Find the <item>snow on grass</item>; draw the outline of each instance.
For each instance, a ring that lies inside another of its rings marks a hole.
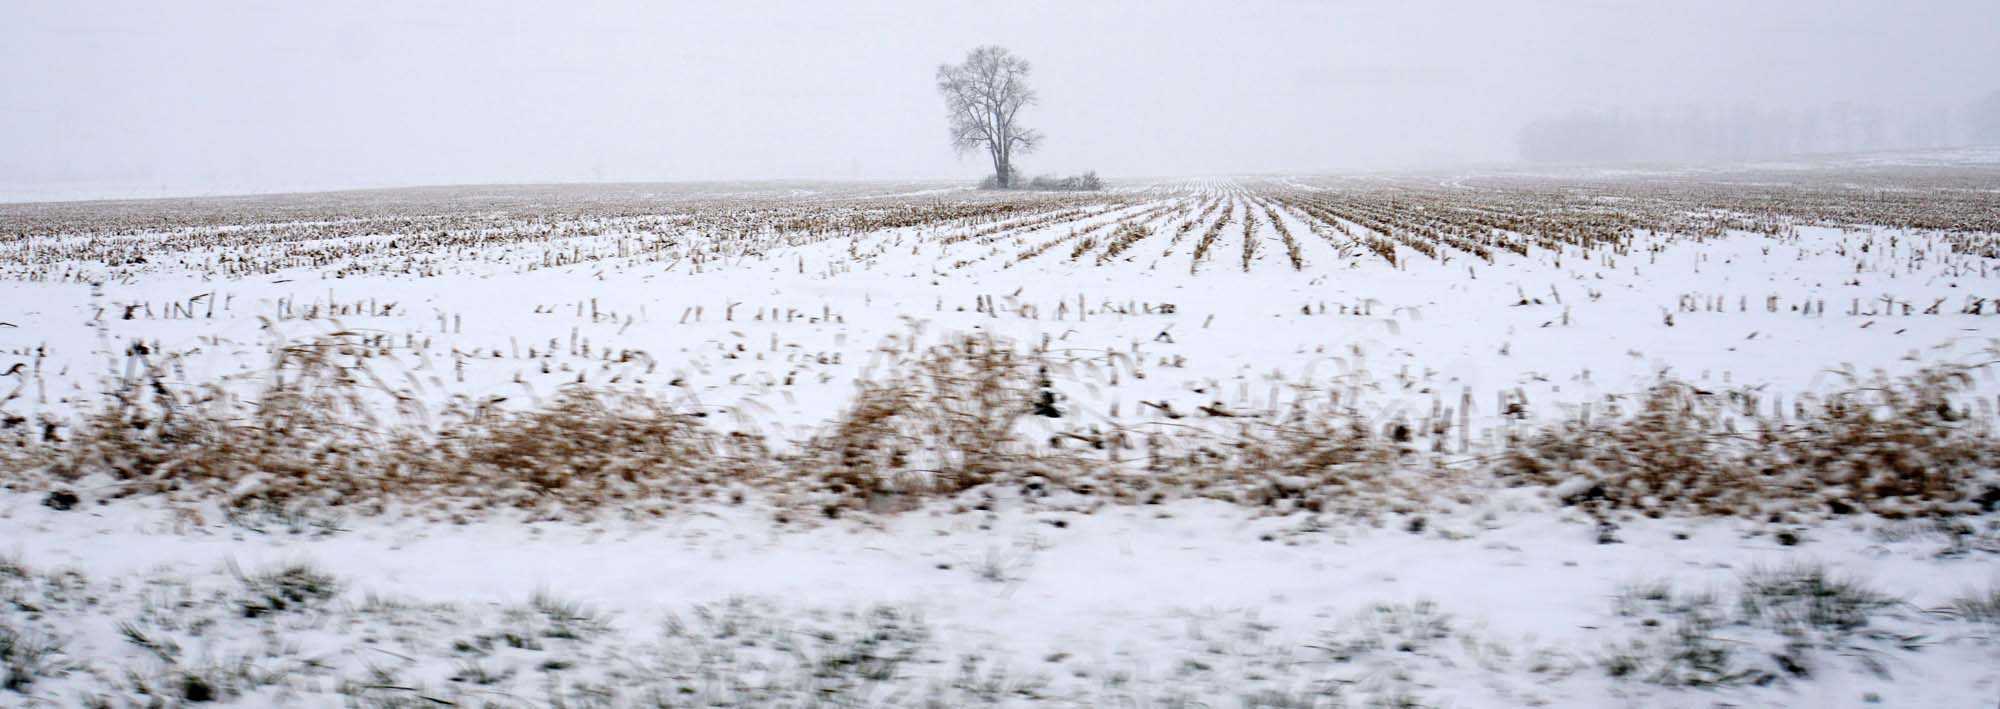
[[[201,689],[226,700],[337,703],[353,699],[601,703],[756,704],[834,695],[859,704],[1051,700],[1070,704],[1277,701],[1585,706],[1664,702],[1695,685],[1718,700],[1747,705],[1905,703],[1966,705],[1996,680],[1992,626],[1954,609],[1959,589],[1987,583],[2000,529],[1973,534],[1989,550],[1969,558],[1948,535],[1877,520],[1813,528],[1809,539],[1789,544],[1755,522],[1639,520],[1620,529],[1621,544],[1600,544],[1591,528],[1532,507],[1429,518],[1427,526],[1331,524],[1313,535],[1271,535],[1298,521],[1265,518],[1213,501],[1058,515],[1011,503],[981,514],[917,514],[783,531],[727,507],[645,524],[351,522],[343,531],[259,534],[224,522],[190,524],[164,509],[49,510],[24,494],[0,500],[0,532],[33,555],[14,557],[3,586],[33,682],[22,696],[69,704],[97,696],[125,702]]]

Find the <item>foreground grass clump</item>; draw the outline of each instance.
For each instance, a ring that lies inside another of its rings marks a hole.
[[[9,620],[0,619],[0,689],[9,692],[24,692],[36,682],[44,678],[57,677],[67,673],[69,664],[65,659],[64,649],[58,640],[31,624],[18,626]]]
[[[1030,416],[1060,417],[1046,386],[1046,364],[991,336],[961,336],[927,349],[875,380],[864,382],[843,413],[817,434],[777,462],[808,487],[803,496],[829,511],[848,507],[893,504],[931,495],[953,495],[1007,478],[1018,482],[1032,476],[1062,477],[1076,468],[1078,462],[1060,453],[1035,450],[1022,438],[1021,423]]]
[[[164,369],[141,354],[129,355],[127,373],[109,386],[104,401],[52,445],[44,445],[49,471],[63,481],[101,475],[112,479],[110,496],[187,492],[222,493],[231,506],[257,499],[283,499],[311,494],[330,504],[361,498],[392,483],[374,473],[388,467],[398,434],[378,420],[360,394],[359,368],[339,361],[363,353],[365,345],[334,338],[278,348],[268,378],[255,401],[241,400],[216,383],[187,387],[170,384]]]
[[[1965,621],[1985,624],[2000,630],[2000,585],[1995,585],[1985,590],[1968,592],[1953,599],[1942,612]]]
[[[1752,517],[1841,514],[1865,511],[1889,517],[1945,516],[1991,512],[2000,495],[2000,442],[1988,417],[1969,410],[1960,400],[1970,388],[1972,367],[1945,364],[1898,379],[1881,378],[1824,397],[1797,401],[1790,415],[1765,413],[1756,396],[1743,392],[1712,393],[1681,381],[1662,381],[1639,398],[1636,412],[1626,415],[1616,409],[1594,418],[1586,411],[1561,424],[1516,433],[1499,468],[1502,477],[1515,483],[1551,486],[1565,503],[1582,506],[1598,514],[1625,509],[1651,515],[1676,512]]]
[[[1903,602],[1860,581],[1838,575],[1818,565],[1754,569],[1739,577],[1733,608],[1722,595],[1710,592],[1686,592],[1665,581],[1626,588],[1617,599],[1618,615],[1636,622],[1637,638],[1602,655],[1599,663],[1609,676],[1672,687],[1762,686],[1789,679],[1805,679],[1826,671],[1827,654],[1853,659],[1862,670],[1879,677],[1889,677],[1888,653],[1918,651],[1924,636],[1884,621],[1904,621]]]
[[[334,576],[309,564],[297,563],[253,574],[245,574],[239,570],[235,573],[245,589],[240,604],[244,617],[251,618],[323,606],[339,593],[340,583]]]
[[[150,494],[219,500],[229,510],[286,510],[338,508],[377,513],[401,501],[417,506],[455,504],[470,512],[498,507],[545,511],[677,499],[716,491],[719,480],[764,466],[755,440],[720,434],[656,397],[581,388],[565,389],[541,407],[516,412],[461,405],[443,411],[437,423],[379,417],[372,398],[386,393],[401,407],[409,398],[388,390],[363,364],[374,349],[361,339],[338,335],[281,349],[255,398],[236,397],[218,384],[182,388],[170,383],[161,368],[135,358],[134,373],[118,381],[102,403],[59,438],[21,443],[21,458],[38,463],[54,480],[73,484],[97,478],[109,497]],[[730,451],[749,450],[750,463],[740,468]]]
[[[1414,453],[1399,434],[1377,435],[1367,415],[1338,401],[1320,407],[1295,406],[1282,417],[1240,422],[1225,432],[1210,435],[1154,434],[1148,436],[1148,470],[1152,473],[1156,495],[1164,489],[1276,511],[1335,512],[1362,516],[1419,505],[1427,498],[1446,489],[1432,460]]]
[[[549,498],[584,507],[652,499],[682,499],[710,495],[727,482],[752,477],[766,465],[756,441],[740,436],[722,436],[702,424],[697,416],[679,411],[658,397],[568,387],[542,408],[458,417],[438,434],[438,448],[428,454],[408,455],[408,465],[460,495],[499,497],[494,503],[532,509]]]

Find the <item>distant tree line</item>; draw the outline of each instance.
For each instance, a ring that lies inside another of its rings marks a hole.
[[[1981,145],[2000,145],[2000,90],[1995,90],[1974,104],[1968,113],[1971,134],[1974,142]]]
[[[1960,110],[1908,110],[1850,103],[1783,109],[1693,107],[1660,111],[1580,111],[1536,121],[1525,126],[1517,137],[1522,159],[1544,162],[1681,162],[1753,159],[1803,154],[1940,148],[1979,144],[2000,144],[2000,91]]]

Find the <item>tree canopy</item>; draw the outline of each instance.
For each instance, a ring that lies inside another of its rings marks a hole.
[[[992,160],[995,184],[1003,189],[1014,186],[1015,176],[1013,158],[1016,154],[1030,152],[1040,143],[1041,134],[1019,123],[1020,110],[1035,103],[1037,96],[1027,82],[1030,64],[1002,47],[987,45],[972,50],[962,64],[942,64],[937,71],[938,88],[945,98],[949,114],[951,141],[961,154],[984,148]]]

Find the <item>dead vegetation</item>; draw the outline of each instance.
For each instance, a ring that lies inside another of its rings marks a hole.
[[[1850,658],[1861,670],[1877,678],[1889,678],[1893,655],[1919,651],[1929,640],[1912,629],[1912,614],[1904,601],[1819,565],[1803,565],[1753,569],[1741,575],[1731,597],[1711,591],[1687,591],[1665,581],[1635,585],[1618,594],[1617,615],[1635,621],[1636,638],[1608,650],[1598,662],[1610,677],[1678,688],[1712,688],[1749,685],[1765,686],[1838,673],[1837,662]]]
[[[1764,518],[1813,517],[1868,512],[1889,517],[1933,517],[1992,512],[2000,499],[2000,450],[1985,401],[1965,401],[1976,365],[1939,365],[1902,378],[1859,381],[1829,395],[1795,400],[1788,413],[1778,400],[1767,405],[1751,390],[1711,392],[1682,381],[1664,380],[1630,402],[1612,400],[1604,410],[1582,409],[1566,422],[1515,432],[1499,467],[1501,477],[1516,483],[1548,486],[1563,501],[1599,515],[1628,511],[1654,516],[1672,512]]]
[[[1046,387],[1045,368],[1034,357],[992,337],[966,335],[923,350],[882,377],[863,383],[844,411],[819,434],[777,460],[794,478],[805,482],[812,502],[831,516],[840,509],[861,506],[882,507],[933,495],[949,496],[1001,480],[1022,481],[1031,477],[1060,475],[1067,466],[1060,455],[1039,453],[1027,445],[1019,425],[1029,415],[1060,416]]]
[[[1866,512],[1891,517],[1941,517],[1991,512],[2000,501],[2000,459],[1990,410],[1961,401],[1977,365],[1939,365],[1905,378],[1864,381],[1827,395],[1767,405],[1749,391],[1710,392],[1676,380],[1549,424],[1518,423],[1490,465],[1455,469],[1442,452],[1468,445],[1447,411],[1417,424],[1369,415],[1363,387],[1300,397],[1280,411],[1232,410],[1218,404],[1148,424],[1108,425],[1068,415],[1048,354],[985,335],[957,336],[927,347],[895,339],[891,364],[860,385],[841,413],[804,440],[775,442],[717,426],[657,395],[573,385],[534,406],[460,403],[430,415],[374,376],[365,364],[387,344],[368,335],[339,334],[280,347],[255,396],[237,396],[220,384],[182,385],[146,354],[129,353],[126,373],[86,415],[33,436],[25,425],[10,429],[7,486],[103,500],[143,494],[218,505],[230,514],[264,511],[376,514],[400,510],[461,519],[503,509],[542,519],[595,514],[658,515],[697,501],[769,500],[779,508],[832,517],[849,510],[892,512],[990,487],[1139,504],[1183,497],[1219,499],[1280,513],[1413,511],[1490,483],[1536,486],[1593,514],[1693,514],[1785,519]],[[383,400],[405,411],[400,417],[378,415]]]
[[[497,507],[548,512],[605,505],[679,499],[694,493],[714,493],[717,477],[730,471],[730,441],[653,397],[577,387],[566,389],[542,406],[526,410],[502,410],[486,406],[453,406],[427,426],[415,417],[378,417],[372,399],[390,391],[363,363],[376,344],[347,332],[281,348],[255,397],[238,397],[216,382],[187,388],[174,383],[162,366],[139,354],[100,404],[63,433],[44,441],[19,443],[24,454],[38,453],[53,480],[87,484],[102,498],[159,493],[190,500],[207,497],[232,510],[331,508],[375,514],[401,504],[414,508],[450,507],[472,512]]]
[[[1198,401],[1139,400],[1137,418],[1066,406],[1058,372],[1076,359],[976,336],[900,348],[816,432],[766,441],[753,426],[727,427],[668,391],[706,384],[657,370],[654,355],[578,335],[523,342],[464,338],[460,312],[436,311],[436,329],[391,333],[349,329],[337,319],[405,318],[414,301],[364,291],[262,303],[207,285],[183,295],[94,300],[94,322],[228,320],[251,306],[280,321],[331,322],[335,335],[272,347],[272,365],[242,381],[188,381],[158,335],[131,344],[97,402],[49,401],[45,343],[17,349],[10,398],[37,399],[30,416],[0,409],[0,485],[47,491],[53,508],[141,494],[215,503],[235,514],[303,509],[467,515],[513,509],[535,518],[599,513],[662,514],[691,501],[764,499],[817,514],[898,509],[995,485],[1134,503],[1203,496],[1280,512],[1407,510],[1490,483],[1536,486],[1596,514],[1951,516],[1992,512],[2000,503],[1990,403],[1969,397],[1971,366],[1939,365],[1907,379],[1851,382],[1838,391],[1786,401],[1748,389],[1712,392],[1672,379],[1548,424],[1502,406],[1507,440],[1473,448],[1466,404],[1417,419],[1310,385],[1292,401],[1203,393]],[[1948,175],[1917,173],[1761,180],[1481,178],[1459,185],[1414,178],[1274,180],[1095,195],[881,194],[861,190],[575,194],[551,187],[483,194],[475,209],[452,191],[134,204],[12,206],[0,211],[0,278],[96,284],[169,272],[222,282],[267,274],[412,278],[461,275],[467,262],[516,273],[581,265],[677,267],[762,259],[787,247],[836,242],[822,276],[866,272],[884,253],[937,251],[931,276],[984,263],[1006,269],[1036,259],[1107,269],[1179,256],[1200,273],[1226,235],[1243,237],[1234,265],[1255,273],[1274,267],[1264,246],[1282,247],[1290,270],[1338,269],[1377,258],[1404,272],[1459,257],[1479,266],[1517,257],[1602,264],[1649,259],[1670,242],[1744,235],[1771,243],[1797,242],[1800,226],[1894,226],[1825,245],[1860,271],[1883,260],[1913,276],[1920,260],[1985,277],[1993,250],[1995,197]],[[843,352],[771,338],[769,348],[734,330],[702,356],[775,363],[763,391],[790,397],[794,382],[833,381]],[[977,296],[975,313],[1058,320],[1174,314],[1174,308],[1095,292],[1045,305],[1020,291]],[[533,401],[460,395],[435,412],[436,396],[385,384],[368,363],[412,354],[438,383],[508,368]],[[1733,313],[1825,315],[1825,299],[1786,293],[1688,293],[1665,325]],[[1963,300],[1853,297],[1851,318],[1987,316],[1990,297],[1966,290]],[[709,312],[730,323],[846,323],[832,305],[725,301]],[[645,312],[602,312],[593,297],[573,302],[578,322],[643,328]],[[1103,357],[1114,387],[1120,371],[1186,366],[1181,355],[1145,357],[1136,342],[1125,366]],[[1358,298],[1337,313],[1376,317],[1375,298]],[[1200,337],[1165,322],[1151,341]],[[536,318],[569,312],[570,304],[535,304]],[[703,323],[703,306],[692,304],[676,324]],[[807,274],[805,255],[782,264]],[[535,383],[562,387],[537,399]],[[1544,304],[1522,291],[1519,308]]]

